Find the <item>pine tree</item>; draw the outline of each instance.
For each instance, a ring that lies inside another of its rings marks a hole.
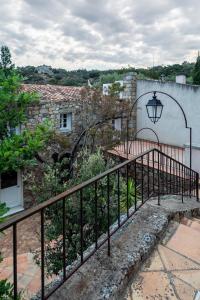
[[[0,58],[1,56],[0,65],[0,70],[1,68],[4,72],[6,76],[8,76],[10,72],[14,69],[14,64],[12,64],[11,55],[9,48],[6,46],[2,46],[1,49]]]
[[[198,51],[198,55],[197,59],[193,72],[193,84],[200,85],[200,56]]]

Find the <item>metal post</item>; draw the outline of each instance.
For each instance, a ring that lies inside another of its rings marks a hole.
[[[127,130],[126,134],[127,138],[127,150],[126,148],[127,154],[127,160],[128,158],[128,154],[129,150],[128,152],[129,137],[129,129],[128,131],[129,127],[129,121],[127,117],[127,126],[126,130]]]
[[[16,223],[14,224],[13,225],[13,274],[14,290],[14,300],[17,300],[18,299],[17,290],[17,227]]]
[[[199,200],[199,173],[196,173],[196,198],[198,202]]]
[[[44,252],[44,209],[42,209],[41,212],[41,299],[43,300],[45,297],[45,278],[44,280],[45,275],[44,270],[45,266],[44,261],[45,257],[43,256],[45,255]]]
[[[191,176],[192,162],[192,129],[190,126],[190,199],[191,197],[191,189],[192,191],[191,184]]]
[[[110,256],[110,177],[108,173],[107,178],[107,227],[108,243],[108,256]]]
[[[127,200],[126,198],[127,202],[126,200],[127,210],[127,218],[129,218],[129,180],[128,171],[129,167],[128,169],[128,165],[127,163],[126,170],[126,177],[127,191]]]
[[[62,218],[63,216],[63,279],[65,282],[66,278],[66,212],[65,203],[65,199],[63,199],[62,204],[63,214]]]
[[[98,245],[98,215],[97,217],[98,213],[98,209],[97,196],[97,181],[95,181],[95,248],[97,251]]]
[[[147,156],[147,160],[148,174],[148,200],[149,198],[150,193],[149,180],[150,182],[149,175],[149,170],[150,172],[149,167],[149,152]]]
[[[154,165],[155,156],[154,149],[153,152],[153,195],[155,192],[155,185],[154,187],[155,183],[154,173],[155,163]]]
[[[134,192],[135,196],[134,194],[135,200],[135,212],[137,209],[137,168],[136,161],[135,159],[134,168],[134,173],[135,177],[134,175],[135,181],[135,194]]]
[[[80,244],[81,260],[81,265],[83,262],[83,192],[81,188],[80,193]]]
[[[118,214],[118,227],[120,227],[120,179],[119,168],[117,171],[117,200]]]
[[[160,153],[158,152],[157,151],[158,155],[158,204],[160,207]]]
[[[141,191],[142,205],[144,202],[144,190],[143,192],[144,185],[143,170],[144,169],[143,166],[143,155],[141,158],[141,178],[142,176],[141,181]]]

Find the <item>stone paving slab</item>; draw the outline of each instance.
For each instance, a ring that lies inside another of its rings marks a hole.
[[[83,266],[79,270],[74,276],[49,299],[83,300],[114,299],[118,300],[124,287],[133,273],[137,271],[141,264],[153,250],[156,244],[162,236],[166,229],[170,218],[178,213],[188,213],[192,211],[197,215],[200,205],[195,199],[185,198],[184,204],[181,203],[181,198],[176,196],[168,196],[168,202],[166,197],[161,197],[161,206],[157,207],[157,199],[153,199],[149,201],[112,237],[111,246],[111,257],[107,257],[107,245],[102,248]],[[40,271],[33,261],[30,251],[39,248],[38,234],[32,235],[33,230],[36,234],[39,224],[39,219],[36,215],[31,222],[26,223],[26,220],[21,223],[18,229],[18,237],[23,240],[19,246],[18,257],[18,270],[19,286],[27,291],[27,299],[40,289]],[[8,230],[5,236],[1,238],[1,242],[3,252],[5,259],[0,265],[0,278],[8,278],[12,282],[12,256],[11,230]],[[162,278],[166,278],[162,258],[161,260],[160,247],[155,254],[155,260],[146,270],[153,272],[163,270]],[[171,271],[179,271],[180,269],[172,258],[167,262],[171,267]],[[170,240],[173,234],[177,229],[176,225],[167,237],[166,243]],[[167,280],[165,285],[168,292],[170,292],[171,287]],[[189,269],[187,262],[185,260],[185,270]],[[198,268],[193,261],[193,270]],[[180,287],[185,284],[182,279]],[[180,281],[181,279],[176,276],[176,281]],[[198,224],[198,218],[194,221]],[[45,281],[48,282],[53,281],[50,279]]]
[[[173,299],[182,300],[194,300],[195,294],[200,288],[200,232],[197,232],[192,226],[192,220],[184,218],[184,222],[186,225],[172,223],[168,229],[169,236],[159,243],[152,256],[146,261],[138,275],[131,281],[122,300],[139,300],[152,299],[167,300]]]
[[[166,197],[161,197],[161,207],[157,206],[157,199],[153,199],[146,204],[134,215],[132,219],[127,222],[124,227],[117,232],[112,238],[111,247],[111,257],[107,257],[106,248],[100,250],[85,264],[64,284],[49,298],[52,300],[56,299],[79,300],[122,299],[122,294],[129,280],[138,270],[142,263],[152,252],[155,246],[166,230],[169,220],[179,214],[182,216],[191,212],[195,213],[195,216],[199,214],[200,204],[196,202],[195,198],[186,198],[183,205],[181,201],[181,197],[175,196],[168,196],[168,202]],[[164,266],[158,250],[154,256],[156,260],[149,266],[148,275],[146,271],[141,271],[146,281],[151,288],[154,281],[157,298],[142,298],[141,293],[134,294],[134,298],[130,293],[128,299],[134,300],[141,299],[179,299],[173,289],[173,285],[170,278],[167,275],[165,266]],[[165,298],[161,298],[162,293],[165,293]],[[161,274],[159,269],[163,269]],[[173,232],[177,229],[174,227]]]

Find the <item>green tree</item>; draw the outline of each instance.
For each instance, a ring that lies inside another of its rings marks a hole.
[[[9,74],[12,69],[13,71],[14,65],[13,63],[12,65],[11,54],[9,48],[6,46],[2,46],[1,49],[1,55],[0,68],[4,70],[5,75],[8,75]]]
[[[44,172],[39,184],[37,176],[31,176],[30,188],[39,202],[43,202],[52,197],[103,172],[115,165],[112,159],[104,157],[103,152],[99,150],[93,153],[85,149],[80,152],[74,167],[73,177],[63,184],[59,177],[66,177],[62,170],[62,165],[58,164],[51,166],[49,165],[44,168]],[[63,244],[62,237],[62,201],[60,201],[45,210],[45,264],[47,275],[59,274],[62,269],[62,248]],[[71,264],[79,257],[81,248],[80,241],[80,192],[77,192],[66,199],[66,238],[67,260],[67,265]],[[83,208],[83,233],[84,237],[83,248],[85,250],[95,242],[95,212],[94,185],[90,185],[82,190]],[[105,177],[98,181],[97,188],[97,195],[98,237],[107,231],[107,178]],[[121,214],[126,214],[127,192],[128,191],[128,196],[129,208],[135,203],[135,184],[134,180],[130,178],[128,184],[128,190],[124,176],[120,173],[119,185],[120,193],[120,210]],[[113,224],[117,219],[118,206],[117,201],[117,173],[110,174],[110,224]],[[36,263],[40,265],[40,251],[35,250],[34,255]],[[139,192],[137,192],[137,200],[139,197]]]
[[[193,76],[193,83],[197,85],[200,85],[200,57],[198,52],[198,55],[195,66],[194,65]]]
[[[15,170],[28,166],[33,165],[36,161],[35,157],[38,151],[43,149],[51,134],[51,130],[49,130],[49,124],[40,124],[33,130],[25,129],[25,125],[27,120],[27,114],[29,105],[34,105],[38,103],[39,99],[37,94],[24,92],[21,88],[22,78],[13,66],[9,49],[5,46],[1,47],[0,74],[0,146],[0,174],[6,171]],[[18,127],[19,132],[15,131]],[[24,128],[23,131],[19,129]]]

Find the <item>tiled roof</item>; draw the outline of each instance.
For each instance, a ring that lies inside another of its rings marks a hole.
[[[52,85],[46,84],[48,85],[28,84],[23,84],[22,86],[22,90],[28,92],[37,92],[41,97],[41,101],[71,101],[79,99],[81,97],[81,93],[82,87],[78,87],[64,86]]]

